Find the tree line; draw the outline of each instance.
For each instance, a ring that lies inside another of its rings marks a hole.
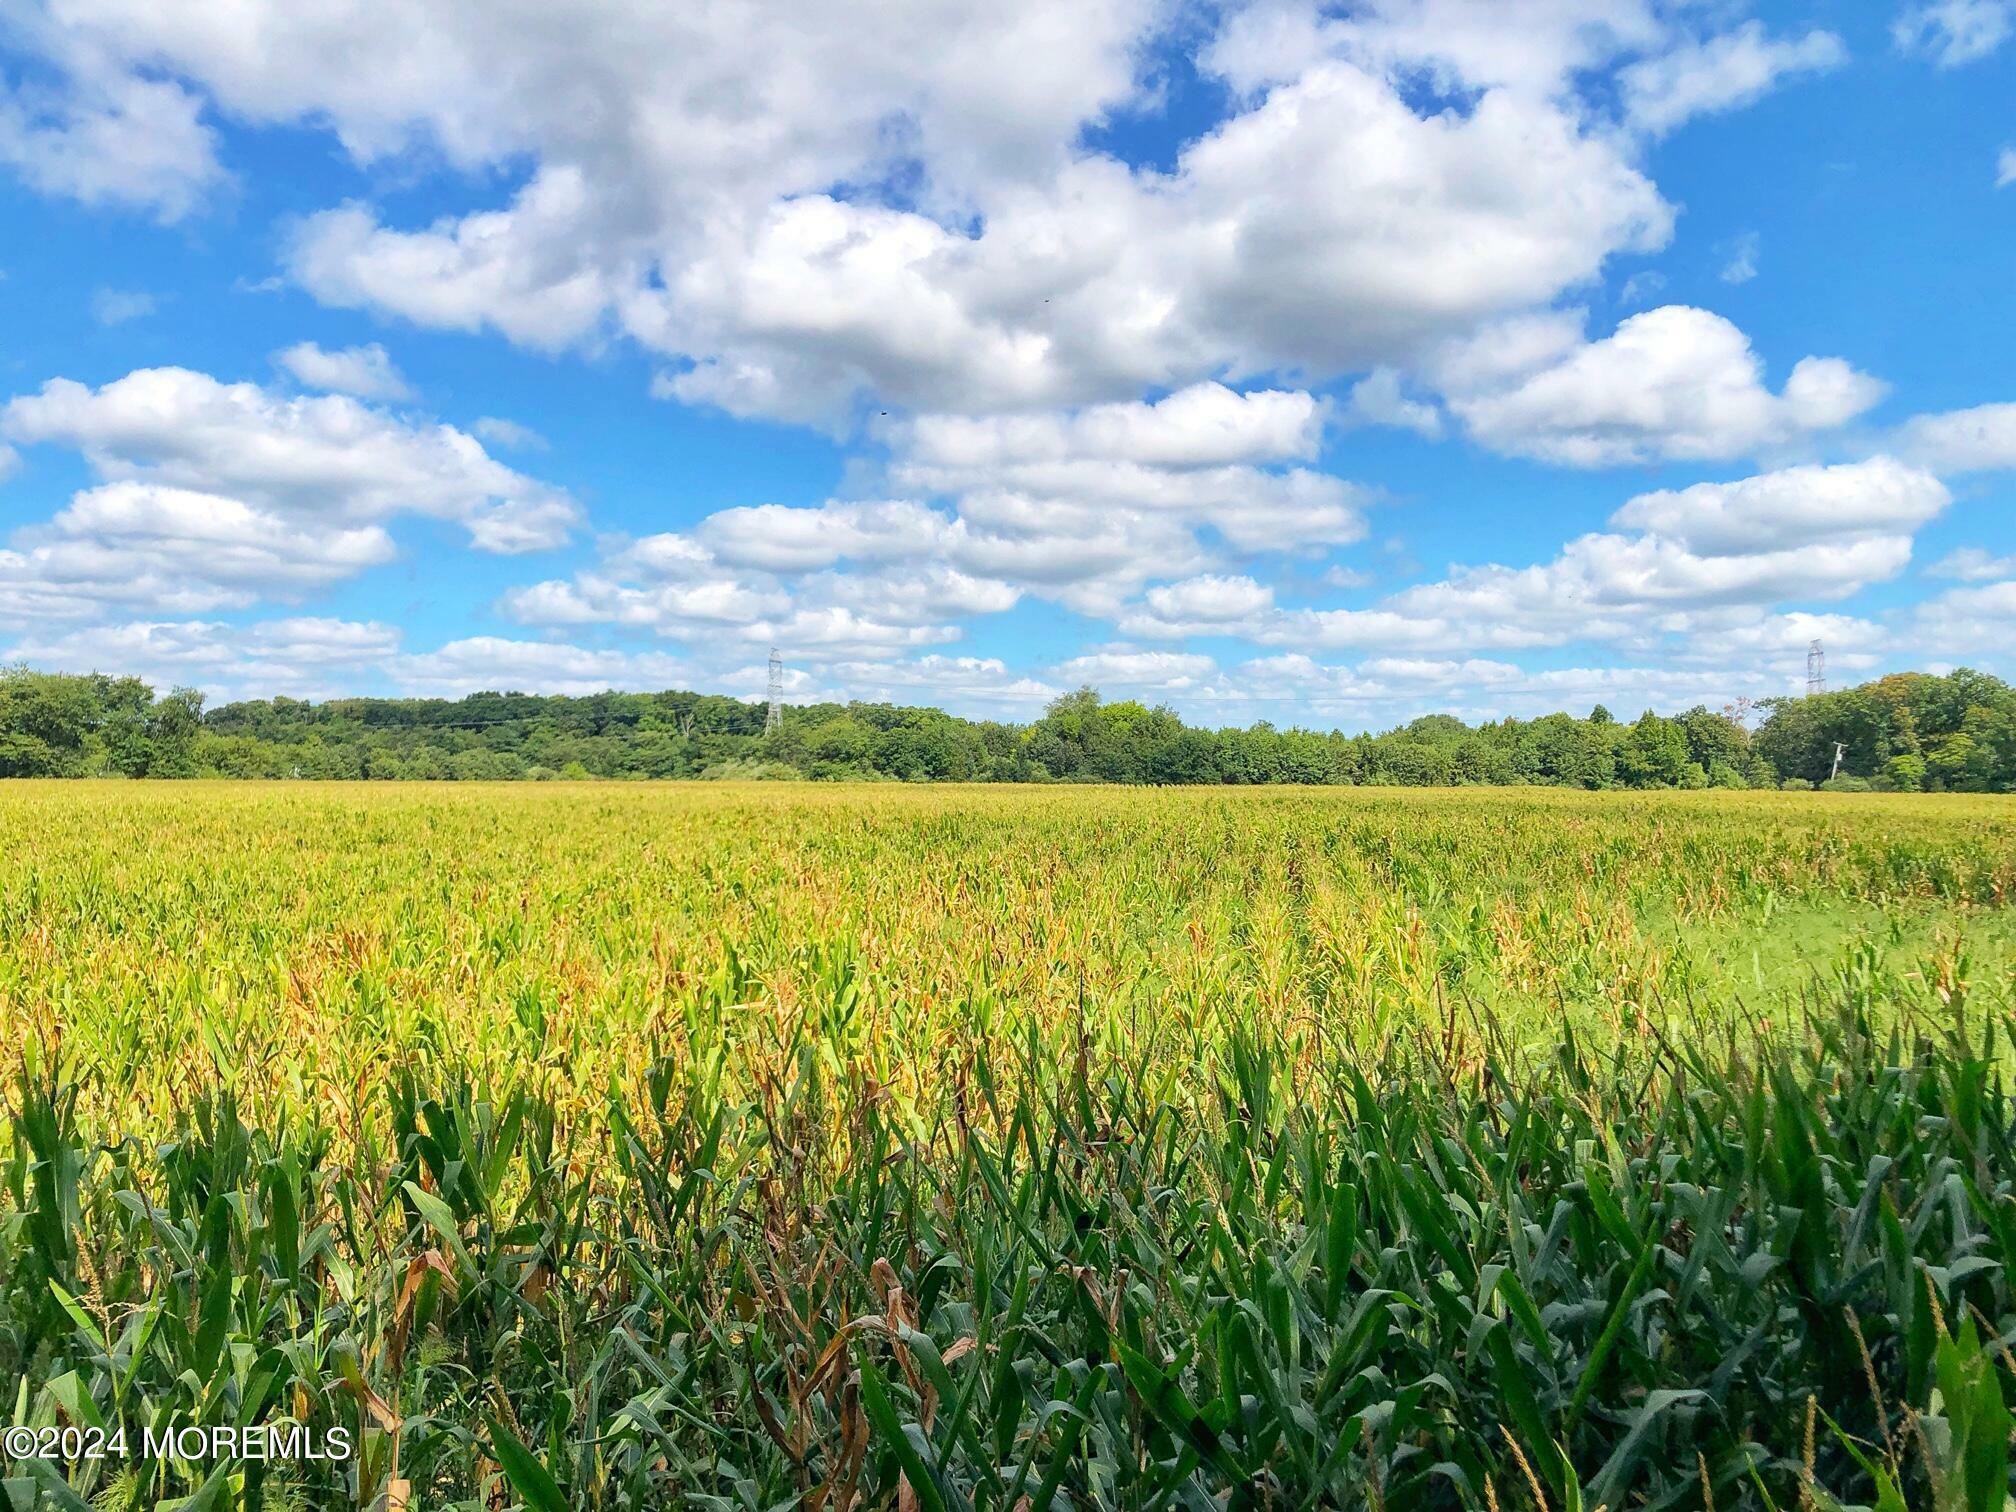
[[[1385,785],[1539,784],[1582,788],[1828,787],[1856,791],[2016,791],[2016,688],[1977,671],[1896,674],[1837,692],[1620,721],[1599,705],[1584,718],[1562,713],[1473,724],[1434,714],[1377,735],[1252,726],[1209,730],[1137,701],[1105,701],[1090,687],[1063,695],[1030,724],[967,720],[933,708],[827,702],[786,708],[781,730],[766,732],[763,705],[694,692],[608,693],[577,697],[484,692],[459,699],[254,700],[205,709],[201,694],[181,687],[161,696],[136,677],[79,676],[0,668],[0,777],[206,777],[351,780],[726,779]]]

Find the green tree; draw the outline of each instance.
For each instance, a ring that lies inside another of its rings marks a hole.
[[[177,688],[154,705],[147,729],[149,747],[145,769],[147,776],[176,778],[194,776],[198,770],[197,745],[203,729],[202,718],[203,694],[191,688]]]
[[[1886,764],[1884,772],[1898,792],[1917,792],[1923,789],[1928,769],[1925,758],[1915,753],[1892,756]]]
[[[99,713],[89,679],[36,672],[23,668],[0,671],[0,777],[72,776],[82,774],[88,746]]]
[[[1704,706],[1697,706],[1676,717],[1686,739],[1690,760],[1710,772],[1719,764],[1738,770],[1748,757],[1750,749],[1749,734],[1733,719],[1724,714],[1712,712]]]
[[[1619,770],[1628,784],[1635,787],[1671,787],[1681,783],[1690,759],[1686,735],[1678,723],[1647,710],[1631,727],[1619,750]]]
[[[1968,787],[1978,759],[1979,747],[1973,737],[1963,732],[1956,732],[1939,738],[1926,755],[1927,776],[1930,785],[1940,790],[1963,790]]]

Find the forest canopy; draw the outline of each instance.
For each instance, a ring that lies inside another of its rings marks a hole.
[[[159,694],[139,678],[68,675],[0,668],[0,775],[426,780],[596,778],[1407,785],[1534,784],[1580,788],[1829,787],[1853,790],[2005,792],[2016,788],[2016,688],[1983,672],[1899,673],[1836,692],[1621,721],[1600,705],[1581,718],[1564,713],[1470,725],[1448,715],[1429,715],[1383,733],[1350,735],[1258,723],[1246,728],[1201,729],[1166,708],[1103,699],[1090,687],[1063,695],[1030,724],[969,720],[930,708],[856,702],[787,706],[780,731],[765,733],[763,704],[681,691],[567,697],[488,692],[457,699],[255,700],[210,708],[189,688]]]

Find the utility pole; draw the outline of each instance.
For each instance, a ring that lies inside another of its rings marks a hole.
[[[1820,640],[1815,639],[1810,642],[1807,657],[1807,677],[1806,692],[1809,697],[1826,691],[1824,652]]]
[[[1830,781],[1839,775],[1839,770],[1845,751],[1844,745],[1837,741],[1834,745],[1834,755],[1832,769],[1830,773]]]

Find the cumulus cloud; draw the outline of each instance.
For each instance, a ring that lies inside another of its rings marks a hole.
[[[1156,614],[1169,619],[1186,619],[1207,623],[1219,623],[1238,620],[1271,608],[1273,601],[1273,590],[1246,576],[1201,575],[1150,590],[1145,596],[1147,607]]]
[[[1055,669],[1056,676],[1067,684],[1089,684],[1105,689],[1179,691],[1193,688],[1217,670],[1217,663],[1208,655],[1107,646],[1060,662]]]
[[[409,9],[362,0],[334,18],[260,0],[220,17],[126,0],[87,0],[44,20],[28,44],[69,69],[64,109],[94,90],[153,89],[235,120],[325,126],[360,165],[412,152],[469,176],[524,167],[508,200],[427,224],[396,225],[369,201],[325,208],[296,224],[284,250],[289,276],[324,302],[558,350],[624,333],[667,358],[657,391],[735,414],[845,427],[867,401],[923,412],[1062,410],[1276,371],[1327,377],[1417,367],[1429,351],[1492,320],[1544,308],[1625,253],[1664,246],[1674,214],[1643,170],[1643,137],[1840,61],[1841,43],[1823,30],[1776,38],[1754,22],[1711,36],[1646,0],[1553,0],[1511,8],[1478,0],[1372,0],[1337,15],[1298,0],[1262,0],[1215,14],[1197,62],[1231,86],[1230,111],[1159,166],[1132,165],[1086,146],[1087,128],[1147,98],[1142,65],[1176,16],[1154,0],[1051,0],[997,9],[915,0],[879,23],[767,2],[720,12],[602,0],[563,26],[528,0]],[[1376,372],[1353,393],[1357,418],[1432,432],[1435,413]],[[207,133],[186,154],[214,172]]]
[[[372,522],[409,512],[456,521],[479,549],[513,554],[563,543],[580,514],[568,496],[494,461],[475,438],[451,426],[404,420],[340,395],[284,397],[249,383],[226,383],[186,368],[142,369],[96,388],[59,378],[0,407],[0,433],[18,443],[62,445],[79,451],[100,478],[149,483],[237,500],[253,511],[323,528]]]
[[[431,652],[403,655],[386,667],[392,681],[408,693],[453,697],[480,691],[523,691],[580,696],[607,691],[648,691],[690,685],[695,679],[692,664],[664,653],[584,648],[572,645],[482,636],[454,640]]]
[[[2016,403],[1992,403],[1961,410],[1923,415],[1908,420],[1898,431],[1897,444],[1902,453],[1938,472],[1953,473],[2006,469],[2016,465]]]
[[[359,672],[388,665],[399,653],[400,631],[383,623],[302,616],[243,625],[201,620],[141,620],[31,635],[7,646],[4,657],[51,671],[137,675],[160,687],[192,684],[214,697],[234,698],[271,696],[324,697],[356,692]]]
[[[621,558],[613,571],[589,571],[568,580],[550,580],[507,591],[502,601],[505,611],[522,623],[540,625],[582,625],[605,622],[672,635],[716,634],[724,627],[752,627],[788,609],[789,596],[777,588],[721,578],[697,582],[637,582],[624,574]],[[757,638],[761,630],[750,630],[745,638]]]
[[[704,518],[694,535],[711,559],[733,567],[751,567],[774,572],[799,572],[828,567],[840,561],[871,562],[912,559],[939,551],[952,528],[944,516],[922,505],[906,501],[832,502],[817,507],[795,508],[774,504],[726,509]]]
[[[1368,491],[1330,474],[1284,463],[1313,456],[1320,445],[1323,410],[1309,394],[1270,390],[1242,395],[1212,382],[1181,390],[1157,402],[1111,403],[1071,413],[979,417],[927,414],[891,426],[892,480],[903,488],[956,499],[958,540],[965,564],[1007,576],[1052,579],[1076,557],[1090,603],[1116,580],[1138,582],[1176,573],[1209,557],[1194,532],[1206,527],[1240,552],[1284,551],[1348,543],[1362,538]],[[1115,553],[1116,535],[1133,539],[1133,550]]]
[[[1041,678],[1014,672],[1001,659],[929,653],[897,661],[836,661],[822,669],[820,684],[838,695],[867,700],[909,704],[922,700],[944,707],[1006,713],[1017,718],[1028,718],[1064,690]]]
[[[1627,651],[1658,655],[1676,663],[1747,667],[1803,667],[1804,654],[1814,639],[1822,640],[1831,666],[1839,672],[1873,668],[1893,640],[1889,631],[1877,622],[1847,613],[1802,611],[1772,612],[1745,606],[1694,611],[1667,617],[1624,646]]]
[[[1006,611],[1031,594],[1089,614],[1112,615],[1129,596],[1158,579],[1198,574],[1230,555],[1312,551],[1362,537],[1366,490],[1296,463],[1320,450],[1325,408],[1305,391],[1237,391],[1216,382],[1186,387],[1160,399],[1008,415],[970,416],[932,413],[890,421],[880,429],[893,454],[887,476],[908,497],[832,500],[815,506],[755,505],[717,511],[685,531],[656,534],[622,545],[591,570],[515,590],[504,597],[506,611],[525,624],[623,624],[689,640],[725,623],[743,638],[818,648],[834,632],[855,643],[922,644],[957,636],[960,621]]]
[[[1631,498],[1613,517],[1613,524],[1661,535],[1700,552],[1724,554],[1778,550],[1838,538],[1888,534],[1908,535],[1938,515],[1950,502],[1950,492],[1933,475],[1882,456],[1857,463],[1828,466],[1797,466],[1728,483],[1703,483],[1679,490],[1662,490]]]
[[[895,428],[910,459],[921,468],[972,470],[1071,461],[1121,462],[1160,467],[1200,467],[1310,459],[1321,442],[1322,405],[1309,393],[1273,390],[1239,393],[1217,382],[1204,382],[1177,391],[1158,401],[1099,404],[1073,412],[980,417],[928,413]]]
[[[810,421],[868,392],[905,407],[985,410],[1086,400],[1149,386],[1176,386],[1219,370],[1340,372],[1399,359],[1486,317],[1540,302],[1595,273],[1612,252],[1660,246],[1670,230],[1670,209],[1614,143],[1588,133],[1556,104],[1489,92],[1466,114],[1416,115],[1390,83],[1343,62],[1318,65],[1189,146],[1165,176],[1090,157],[1067,164],[1050,182],[1003,191],[976,235],[910,213],[809,194],[774,207],[735,242],[712,247],[624,312],[632,331],[649,344],[698,357],[697,366],[667,381],[672,394],[737,412]]]
[[[2016,7],[2007,0],[1936,0],[1907,8],[1892,26],[1892,36],[1900,51],[1926,55],[1940,68],[1951,68],[1983,59],[1999,49],[2016,27]]]
[[[1344,417],[1348,424],[1382,426],[1409,430],[1428,438],[1438,437],[1444,428],[1441,413],[1432,403],[1410,398],[1404,393],[1401,375],[1392,367],[1378,367],[1350,389]]]
[[[184,613],[246,607],[263,598],[296,599],[393,557],[393,542],[378,525],[343,527],[291,520],[231,498],[142,482],[119,482],[79,492],[48,524],[16,532],[13,549],[0,549],[0,622],[19,624],[93,617],[111,606],[143,607],[160,612]]]
[[[1949,553],[1925,569],[1928,576],[1948,578],[1970,583],[2005,578],[2016,578],[2016,555],[1996,556],[1979,547],[1962,547]]]
[[[1352,663],[1329,663],[1299,651],[1251,658],[1172,698],[1172,702],[1209,717],[1238,722],[1279,709],[1291,710],[1297,723],[1334,721],[1346,728],[1386,729],[1428,713],[1454,714],[1472,720],[1535,716],[1565,710],[1581,710],[1599,702],[1625,710],[1652,708],[1674,712],[1698,704],[1719,706],[1759,690],[1758,674],[1752,667],[1678,668],[1660,664],[1529,669],[1494,658],[1438,656],[1374,656]],[[1765,682],[1770,691],[1792,691],[1783,680]]]
[[[229,23],[121,0],[67,7],[38,45],[92,50],[108,79],[170,90],[240,121],[326,124],[364,165],[418,147],[465,174],[530,163],[510,201],[422,225],[392,225],[368,202],[325,208],[296,225],[284,255],[291,277],[323,301],[554,349],[625,332],[672,358],[664,391],[742,414],[829,421],[868,393],[909,408],[1062,407],[1285,366],[1328,374],[1400,359],[1481,319],[1544,303],[1597,273],[1611,254],[1662,245],[1672,213],[1622,142],[1561,90],[1575,68],[1670,40],[1646,8],[1581,5],[1511,23],[1487,6],[1373,7],[1314,38],[1279,76],[1253,80],[1230,116],[1183,146],[1168,169],[1134,167],[1084,146],[1085,127],[1141,97],[1140,59],[1170,13],[1150,0],[1048,1],[996,10],[919,0],[883,27],[774,4],[719,15],[605,0],[601,15],[564,26],[523,2],[435,6],[425,19],[368,0],[333,18],[257,2]],[[1465,86],[1460,108],[1418,107],[1401,82],[1425,65]],[[1225,38],[1213,66],[1230,69],[1239,46]]]
[[[376,343],[333,350],[325,349],[313,341],[304,341],[277,353],[274,360],[305,387],[349,395],[366,400],[408,400],[414,393],[382,345]]]
[[[1976,586],[1951,589],[1916,607],[1911,619],[1911,640],[1915,649],[1973,658],[1979,656],[1983,649],[2007,644],[2012,634],[2016,634],[2016,578]]]
[[[1553,560],[1524,567],[1490,564],[1454,568],[1441,580],[1409,587],[1363,609],[1277,604],[1271,589],[1249,579],[1204,577],[1148,591],[1118,619],[1122,633],[1146,641],[1226,634],[1262,644],[1409,653],[1451,646],[1517,649],[1591,641],[1684,658],[1688,641],[1709,634],[1760,634],[1776,604],[1805,599],[1837,600],[1900,573],[1910,560],[1913,531],[1944,509],[1950,496],[1935,477],[1880,456],[1858,464],[1790,468],[1733,481],[1639,495],[1612,516],[1616,531],[1588,533],[1567,543]]]
[[[1832,70],[1847,61],[1847,49],[1837,35],[1817,29],[1797,39],[1768,37],[1761,23],[1754,20],[1712,38],[1687,42],[1621,70],[1619,80],[1627,119],[1644,131],[1661,136],[1695,116],[1729,110],[1754,102],[1787,76]]]
[[[1443,358],[1445,381],[1455,381],[1447,402],[1476,438],[1496,450],[1574,466],[1600,466],[1668,459],[1712,459],[1744,456],[1844,424],[1880,401],[1886,386],[1836,357],[1805,357],[1796,364],[1778,394],[1765,385],[1761,361],[1740,329],[1721,316],[1689,306],[1668,306],[1627,317],[1608,338],[1556,349],[1547,356],[1539,337],[1560,338],[1558,323],[1518,332],[1518,342],[1490,331],[1480,338],[1485,358],[1458,351]],[[1493,351],[1507,346],[1539,358],[1525,372],[1507,377],[1514,357]],[[1493,385],[1483,375],[1496,371],[1501,380]]]
[[[325,304],[341,308],[367,308],[400,316],[422,326],[473,332],[488,327],[537,350],[556,350],[581,340],[597,329],[617,287],[613,274],[599,266],[583,264],[573,246],[589,213],[580,173],[563,168],[540,173],[507,209],[442,220],[427,229],[405,232],[384,229],[366,206],[354,203],[315,215],[295,229],[287,257],[294,280]]]
[[[0,81],[0,163],[38,192],[72,198],[87,205],[144,211],[170,224],[189,215],[227,178],[215,155],[216,135],[203,120],[203,96],[181,83],[140,73],[90,30],[69,31],[30,15],[14,17],[17,38],[40,57],[55,76],[49,82]]]

